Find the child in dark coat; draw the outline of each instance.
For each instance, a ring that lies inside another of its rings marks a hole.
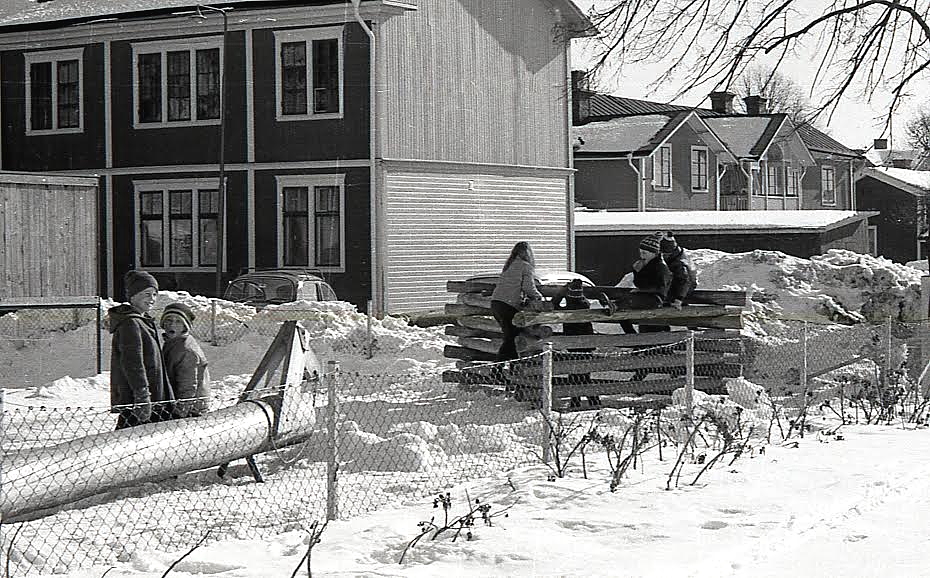
[[[672,275],[672,279],[667,297],[667,303],[679,311],[682,305],[693,292],[696,287],[697,280],[695,271],[690,259],[683,249],[678,244],[670,230],[660,242],[660,249],[663,257]]]
[[[637,309],[652,309],[662,307],[668,295],[672,279],[671,272],[660,254],[660,235],[652,235],[643,239],[639,245],[640,258],[633,263],[633,280],[636,290],[629,297],[631,307]],[[620,324],[626,333],[637,333],[631,322],[625,321]],[[645,332],[658,331],[657,326],[641,325],[639,330]]]
[[[555,310],[585,310],[590,309],[590,303],[584,295],[581,279],[573,279],[566,285],[564,297],[553,299]],[[563,323],[563,335],[594,335],[593,324],[589,322],[579,322],[577,323]],[[590,373],[568,375],[572,384],[578,385],[590,382]],[[588,348],[568,348],[570,352],[588,353],[594,351],[594,347]],[[600,404],[599,396],[588,396],[588,405],[595,406]],[[581,407],[580,397],[571,397],[569,407]]]
[[[210,396],[210,381],[207,359],[197,341],[191,334],[192,326],[195,316],[189,307],[181,303],[170,303],[164,309],[160,324],[165,333],[165,343],[163,349],[164,364],[170,380],[173,385],[177,400],[173,415],[178,418],[197,417],[208,411]]]
[[[161,343],[154,320],[149,314],[154,305],[159,285],[152,275],[140,270],[131,270],[124,277],[125,290],[129,302],[112,308],[108,312],[108,326],[112,336],[111,373],[111,403],[114,413],[118,413],[117,429],[170,419],[172,402],[174,395],[163,365]]]

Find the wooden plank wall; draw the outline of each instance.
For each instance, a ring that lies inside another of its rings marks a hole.
[[[85,184],[46,182],[27,182],[23,179],[6,179],[0,173],[0,299],[19,297],[49,297],[98,294],[97,266],[96,215],[97,187]]]

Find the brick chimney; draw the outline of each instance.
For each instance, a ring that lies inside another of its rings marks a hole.
[[[873,142],[873,148],[876,150],[888,150],[888,139],[884,138],[876,138]]]
[[[578,125],[583,124],[590,117],[591,97],[596,93],[590,90],[590,78],[587,71],[577,70],[571,71],[572,94],[572,125]]]
[[[709,95],[712,110],[718,113],[729,114],[733,114],[733,100],[736,95],[727,91],[711,92]]]
[[[747,115],[756,115],[765,114],[768,112],[767,107],[767,99],[761,96],[748,96],[743,98]]]

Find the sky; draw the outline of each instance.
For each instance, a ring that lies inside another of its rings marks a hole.
[[[818,122],[818,127],[842,143],[852,148],[867,148],[873,144],[873,139],[881,137],[890,96],[886,93],[880,93],[870,102],[853,86],[829,121],[825,114]],[[664,70],[662,62],[627,67],[613,74],[601,76],[597,87],[604,92],[624,97],[663,101],[669,100],[680,87],[673,84],[656,88],[650,86]],[[926,99],[920,98],[930,92],[930,76],[925,76],[912,84],[910,91],[914,96],[906,98],[892,119],[892,147],[906,149],[905,124],[923,104]],[[807,91],[816,69],[816,64],[823,48],[808,41],[807,46],[811,51],[808,58],[796,58],[787,60],[779,70]],[[592,61],[590,40],[576,40],[573,49],[573,68],[583,68]],[[709,106],[706,95],[697,92],[675,102],[679,104]],[[596,3],[602,4],[605,0],[573,0],[582,10],[587,11]],[[825,4],[825,0],[805,0],[799,5],[805,8]]]

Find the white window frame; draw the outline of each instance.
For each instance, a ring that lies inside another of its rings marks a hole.
[[[709,192],[710,174],[709,176],[710,158],[708,147],[699,145],[692,145],[690,148],[691,161],[689,166],[690,170],[691,188],[692,192],[699,192],[704,193]],[[694,179],[695,155],[696,152],[704,152],[704,187],[695,186]]]
[[[867,238],[869,254],[873,256],[879,256],[878,249],[878,236],[877,231],[878,227],[875,225],[867,225]],[[921,258],[920,253],[921,242],[918,242],[918,260]]]
[[[136,43],[132,44],[132,63],[133,129],[142,129],[176,127],[220,125],[221,118],[200,120],[196,118],[197,111],[196,76],[196,51],[206,49],[219,49],[220,84],[219,91],[223,90],[224,53],[222,36],[210,36],[188,39]],[[191,77],[191,120],[168,120],[168,80],[167,53],[188,50],[190,62],[189,72]],[[140,122],[139,115],[140,83],[138,65],[138,55],[156,53],[161,54],[161,122]],[[221,94],[220,103],[224,102]]]
[[[787,179],[783,184],[783,189],[779,192],[777,188],[777,180],[779,176],[786,179],[786,165],[777,161],[767,161],[765,168],[765,197],[785,198],[787,193]],[[775,183],[772,182],[772,177],[775,177]]]
[[[84,132],[84,70],[83,59],[84,47],[75,48],[50,51],[28,52],[24,53],[25,67],[25,135],[65,134]],[[58,128],[58,116],[57,112],[58,98],[58,62],[73,60],[78,60],[79,96],[78,127]],[[31,64],[51,62],[52,78],[52,128],[32,130],[32,95]]]
[[[821,202],[822,206],[836,206],[837,202],[836,179],[836,171],[834,167],[821,166]],[[827,181],[826,176],[828,172],[830,173],[833,187],[832,190],[832,201],[828,201],[826,194],[828,190],[825,186]]]
[[[671,145],[667,144],[659,147],[653,152],[653,188],[658,190],[669,191],[672,187],[672,149]],[[662,182],[662,170],[663,160],[666,160],[668,167],[668,180],[667,184]]]
[[[344,76],[344,26],[328,26],[315,28],[280,30],[274,32],[275,40],[275,100],[276,120],[280,122],[309,120],[340,119],[344,117],[344,95],[345,91]],[[338,68],[338,98],[339,112],[313,113],[313,103],[312,76],[313,72],[312,63],[313,58],[312,45],[313,40],[337,40]],[[302,42],[307,43],[307,114],[283,114],[282,107],[283,85],[282,76],[281,47],[282,43]]]
[[[785,189],[785,197],[791,199],[799,199],[802,188],[802,176],[800,170],[789,165],[785,167],[786,174]],[[789,191],[793,191],[794,194],[789,194]]]
[[[344,273],[346,269],[346,230],[345,173],[332,174],[280,175],[276,176],[277,189],[276,204],[277,208],[276,221],[277,253],[277,268],[304,269],[310,268],[321,271],[339,273]],[[337,186],[339,190],[339,230],[340,252],[338,266],[319,266],[315,264],[315,205],[314,190],[315,186]],[[283,229],[284,205],[283,200],[285,187],[306,187],[308,191],[307,209],[309,226],[308,243],[308,266],[284,266],[284,233]]]
[[[135,249],[134,262],[137,269],[143,268],[141,261],[141,208],[140,199],[143,192],[161,192],[163,205],[162,214],[162,246],[163,266],[144,265],[145,270],[164,272],[209,272],[217,270],[215,264],[200,266],[199,261],[200,256],[199,197],[199,190],[218,190],[218,179],[177,179],[133,181],[134,189],[134,235]],[[172,190],[192,190],[191,208],[192,220],[192,266],[170,266],[170,221],[168,192]],[[223,251],[222,262],[226,263],[226,248],[227,228],[223,227],[223,238],[219,243]]]

